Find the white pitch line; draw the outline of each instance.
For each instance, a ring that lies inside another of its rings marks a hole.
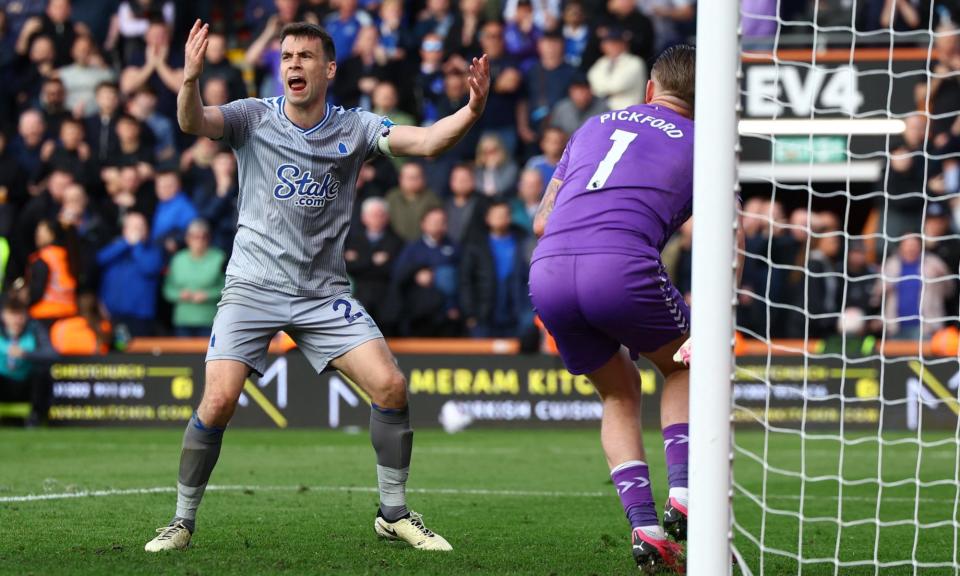
[[[493,489],[445,488],[407,488],[406,493],[430,495],[454,495],[508,497],[581,498],[597,498],[612,497],[613,491],[545,491]],[[84,498],[176,493],[175,486],[97,490],[87,490],[74,492],[9,496],[0,497],[0,503],[17,503]],[[242,492],[246,491],[277,492],[292,492],[305,491],[347,493],[351,492],[368,493],[378,493],[378,488],[370,486],[340,486],[330,485],[310,486],[288,485],[209,485],[206,490],[220,492]],[[893,502],[952,503],[954,499],[944,498],[914,498],[885,496],[881,499],[885,502]],[[767,494],[767,500],[800,500],[800,496],[795,494]],[[877,498],[849,495],[842,498],[846,502],[862,502],[875,503]],[[818,495],[807,497],[815,499],[838,500],[838,495]]]
[[[406,493],[434,495],[461,495],[515,497],[537,497],[560,498],[568,497],[587,498],[610,496],[611,493],[598,491],[588,492],[509,490],[442,488],[407,488]],[[176,493],[176,486],[161,487],[97,490],[89,490],[73,492],[0,497],[0,503],[15,503],[82,498],[156,494],[161,493]],[[293,486],[223,485],[212,485],[207,487],[206,491],[237,492],[249,491],[278,492],[294,492],[303,490],[307,491],[344,493],[348,492],[377,493],[379,489],[369,486]]]
[[[28,502],[48,500],[54,500],[89,497],[97,497],[146,494],[163,493],[176,492],[175,487],[156,487],[154,488],[147,488],[116,490],[106,490],[82,491],[67,493],[43,494],[35,494],[19,496],[0,497],[0,503],[9,502]]]

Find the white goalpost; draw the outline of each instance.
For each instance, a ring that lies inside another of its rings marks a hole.
[[[690,379],[690,507],[686,571],[688,575],[960,575],[960,170],[960,7],[934,1],[809,0],[806,11],[784,16],[785,3],[698,1],[692,271],[692,361]],[[741,39],[742,21],[763,22],[772,35]],[[742,222],[748,243],[740,252],[735,245],[737,222]],[[737,256],[743,258],[743,280],[736,286]],[[735,332],[746,342],[735,355]]]
[[[696,295],[692,312],[692,360],[690,380],[690,512],[688,534],[687,570],[690,575],[722,574],[724,566],[730,566],[731,484],[730,376],[733,368],[734,238],[733,227],[737,181],[736,168],[739,49],[738,37],[739,3],[735,0],[712,0],[698,3],[695,118],[693,232],[692,292]]]

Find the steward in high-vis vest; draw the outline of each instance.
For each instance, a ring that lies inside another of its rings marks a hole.
[[[10,246],[8,240],[4,237],[0,236],[0,288],[4,287],[5,276],[8,263],[10,259]]]
[[[43,221],[37,227],[36,237],[37,251],[30,255],[28,277],[30,292],[30,317],[44,322],[77,315],[76,293],[77,283],[76,277],[71,269],[67,249],[54,243],[56,236],[53,222]]]
[[[78,355],[87,356],[108,354],[112,337],[112,326],[101,311],[96,295],[89,293],[81,293],[77,299],[78,316],[61,319],[53,323],[50,329],[50,341],[55,351],[62,355]]]

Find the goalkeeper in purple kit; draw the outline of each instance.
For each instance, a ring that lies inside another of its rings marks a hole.
[[[668,277],[659,255],[669,238],[691,214],[693,174],[695,50],[684,45],[669,48],[657,59],[646,86],[645,103],[591,117],[571,138],[536,215],[534,230],[542,237],[533,256],[530,275],[531,296],[539,316],[556,341],[566,367],[573,374],[587,374],[604,401],[601,440],[615,486],[632,529],[633,556],[642,571],[655,571],[663,567],[682,571],[681,542],[686,539],[689,378],[684,345],[689,329],[689,308]],[[641,395],[639,373],[633,361],[640,354],[661,370],[665,380],[661,401],[661,420],[670,488],[662,528],[654,501],[641,433],[640,412]],[[684,362],[673,359],[682,349]]]

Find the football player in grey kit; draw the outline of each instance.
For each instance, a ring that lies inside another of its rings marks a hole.
[[[238,232],[206,359],[206,381],[202,401],[185,429],[180,462],[175,517],[144,547],[148,552],[186,548],[196,527],[196,512],[218,457],[225,427],[233,414],[247,375],[252,371],[262,374],[269,341],[279,329],[292,336],[318,373],[330,364],[361,386],[372,399],[370,431],[377,462],[380,504],[373,526],[379,537],[404,541],[421,550],[451,550],[449,542],[424,526],[421,516],[407,509],[405,492],[412,447],[405,379],[377,326],[350,293],[343,256],[359,169],[364,161],[377,154],[392,156],[435,156],[455,145],[481,116],[489,89],[489,66],[486,56],[472,61],[468,77],[471,93],[468,105],[427,128],[393,125],[389,119],[358,109],[346,110],[326,104],[326,90],[336,74],[334,44],[321,27],[305,23],[289,24],[281,33],[281,77],[285,95],[266,99],[247,98],[219,106],[203,106],[198,86],[207,42],[208,26],[196,21],[188,36],[182,86],[178,96],[178,122],[185,133],[225,140],[238,157],[240,187]]]

